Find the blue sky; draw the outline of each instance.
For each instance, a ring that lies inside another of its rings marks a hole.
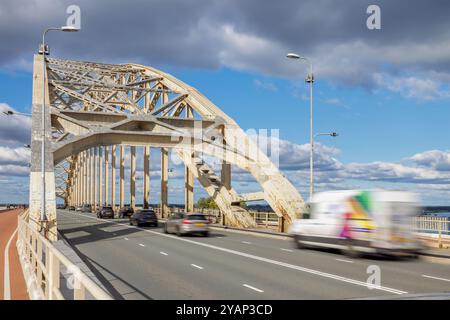
[[[80,0],[83,19],[82,33],[71,35],[51,35],[52,53],[58,57],[116,63],[135,62],[158,67],[195,87],[235,120],[244,129],[278,129],[287,151],[281,154],[281,168],[305,197],[308,188],[309,92],[304,80],[307,69],[307,63],[285,59],[288,51],[301,52],[310,57],[315,66],[314,103],[314,132],[339,132],[339,138],[319,137],[317,141],[317,189],[322,190],[363,187],[368,188],[378,187],[409,190],[419,193],[426,204],[450,205],[450,155],[448,123],[450,116],[450,56],[448,20],[442,14],[444,3],[439,8],[429,5],[426,10],[435,10],[434,18],[424,14],[423,3],[413,0],[408,8],[386,1],[379,1],[384,23],[381,30],[369,31],[365,27],[365,1],[348,1],[337,9],[331,1],[282,1],[278,4],[251,6],[252,1],[208,2],[191,0],[186,8],[185,20],[177,20],[179,8],[185,4],[179,1],[138,3],[149,10],[156,4],[171,17],[172,25],[157,15],[151,22],[142,18],[131,19],[126,13],[122,27],[110,26],[111,30],[104,29],[105,16],[118,17],[123,13],[114,1],[93,3]],[[63,24],[67,1],[44,1],[32,3],[30,10],[46,14],[31,17],[20,10],[22,1],[6,1],[0,5],[1,28],[9,32],[0,32],[0,41],[10,44],[0,49],[0,108],[26,112],[30,110],[32,84],[31,63],[40,31],[46,23]],[[0,192],[0,202],[27,202],[26,151],[22,150],[28,120],[0,118]],[[174,166],[177,173],[171,182],[173,202],[183,202],[181,166]],[[256,191],[257,186],[244,174],[236,171],[237,191]],[[152,202],[158,200],[159,176],[152,178]],[[310,32],[300,32],[307,22],[315,21]],[[273,16],[272,29],[263,22]],[[287,15],[291,6],[299,13]],[[333,20],[326,17],[323,12],[331,12]],[[197,192],[196,197],[204,196],[205,192]],[[130,40],[130,32],[137,33]]]

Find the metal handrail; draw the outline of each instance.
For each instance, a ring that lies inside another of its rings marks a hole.
[[[61,252],[53,246],[53,244],[45,238],[24,219],[26,213],[18,216],[18,245],[19,253],[23,258],[23,260],[28,266],[34,276],[40,296],[49,300],[63,300],[65,298],[60,289],[60,279],[61,275],[60,270],[62,264],[68,270],[73,271],[73,299],[78,300],[83,300],[87,298],[86,291],[95,299],[100,300],[111,300],[112,298],[107,292],[85,274]]]

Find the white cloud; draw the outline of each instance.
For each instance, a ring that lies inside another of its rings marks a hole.
[[[30,149],[22,147],[14,148],[0,146],[0,165],[11,164],[15,164],[20,165],[27,166],[30,160],[30,156],[31,154]]]
[[[428,151],[416,154],[409,159],[413,161],[418,165],[422,167],[429,167],[441,171],[450,171],[450,151],[433,150]]]
[[[9,111],[17,111],[5,103],[0,103],[0,144],[29,144],[31,136],[31,118],[26,116],[20,115],[13,115],[7,116],[2,112]]]
[[[265,80],[255,79],[253,82],[255,86],[268,91],[277,91],[278,89],[276,85],[273,82]]]
[[[408,98],[412,98],[420,100],[432,100],[446,98],[450,98],[450,90],[444,88],[444,85],[437,80],[431,78],[415,76],[394,76],[384,73],[376,73],[373,77],[375,82],[379,87],[387,89],[393,92],[398,93]]]

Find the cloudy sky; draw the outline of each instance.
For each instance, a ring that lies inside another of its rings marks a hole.
[[[442,0],[424,1],[304,0],[257,1],[253,0],[150,0],[108,1],[1,0],[0,8],[0,110],[15,109],[26,113],[30,110],[32,56],[38,46],[42,30],[47,27],[64,25],[67,17],[66,9],[71,3],[81,7],[81,32],[73,34],[50,34],[48,38],[52,56],[114,63],[137,62],[163,69],[197,88],[233,118],[245,129],[280,129],[280,168],[306,197],[308,188],[308,154],[309,126],[308,91],[303,79],[308,67],[304,62],[287,60],[284,55],[288,52],[298,52],[310,58],[315,68],[315,132],[338,131],[338,138],[319,137],[316,159],[317,190],[378,187],[410,190],[420,193],[425,204],[450,205],[450,147],[449,143],[450,97],[450,2]],[[29,152],[22,145],[29,143],[30,123],[29,118],[19,116],[11,118],[0,116],[0,202],[27,201],[28,167]],[[182,167],[173,163],[174,171],[171,181],[171,202],[182,202]],[[381,9],[381,30],[369,30],[366,26],[368,4],[378,4]],[[258,191],[257,187],[246,173],[235,170],[235,186],[238,191]],[[152,166],[152,201],[158,201],[157,160]]]

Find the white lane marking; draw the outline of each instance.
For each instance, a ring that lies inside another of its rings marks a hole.
[[[16,229],[13,233],[8,241],[4,251],[4,300],[11,300],[10,276],[9,261],[9,250],[12,240],[16,234],[18,230],[17,227]]]
[[[354,263],[354,261],[343,259],[336,258],[335,260],[338,261],[348,263]]]
[[[11,300],[10,282],[9,255],[9,250],[12,240],[16,234],[18,230],[17,227],[16,229],[13,233],[8,241],[4,251],[4,300]]]
[[[140,242],[139,246],[144,247],[145,247],[145,245],[141,243]]]
[[[168,254],[164,252],[160,252],[160,254],[167,256]]]
[[[263,293],[264,291],[255,287],[251,286],[247,284],[243,284],[244,287],[251,289],[260,293]]]
[[[251,244],[251,242],[245,241],[241,241],[241,243],[247,244]]]
[[[190,265],[198,269],[205,269],[203,267],[193,264]]]
[[[157,232],[152,230],[144,229],[122,223],[108,221],[108,223],[112,223],[130,228],[134,228],[146,232],[160,236],[204,247],[248,258],[253,260],[260,261],[307,273],[352,284],[367,288],[369,288],[366,282],[340,276],[334,274],[328,273],[291,264],[254,255],[205,243],[195,241],[184,238],[180,238],[174,235]],[[378,286],[370,289],[380,290],[396,294],[407,294],[408,292],[384,286]],[[82,215],[82,216],[105,223],[106,221],[93,217]]]
[[[288,252],[292,252],[294,251],[290,249],[280,248],[280,250]]]
[[[437,280],[445,281],[450,282],[450,279],[441,278],[427,275],[422,275],[423,277],[428,278],[429,278]]]
[[[129,240],[126,236],[124,239],[125,240]]]

